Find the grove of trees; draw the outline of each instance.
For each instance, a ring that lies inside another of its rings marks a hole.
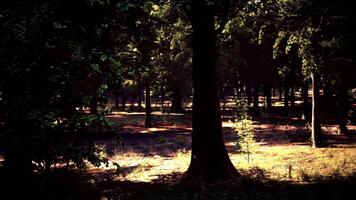
[[[331,114],[332,118],[338,125],[340,134],[348,134],[347,124],[351,118],[351,89],[356,88],[356,54],[352,51],[356,44],[356,17],[352,1],[340,0],[219,0],[75,0],[5,0],[0,2],[0,150],[3,154],[4,159],[0,166],[5,169],[7,177],[16,177],[30,181],[36,173],[47,175],[59,162],[67,168],[82,168],[86,161],[98,166],[107,163],[96,144],[85,138],[92,133],[98,133],[110,130],[110,124],[105,116],[108,112],[107,104],[111,98],[115,99],[114,109],[122,111],[145,111],[145,127],[151,127],[154,123],[152,112],[159,109],[163,112],[189,113],[191,109],[187,105],[192,96],[192,146],[191,163],[182,180],[191,183],[212,182],[234,179],[238,173],[229,158],[223,138],[220,103],[230,96],[245,95],[253,115],[258,115],[260,111],[273,109],[272,97],[278,92],[284,103],[284,116],[303,115],[306,122],[311,122],[311,144],[314,148],[323,146],[323,136],[321,128],[325,116]],[[303,100],[301,112],[297,109],[296,98],[299,93]],[[259,96],[265,97],[263,107],[259,105]],[[312,102],[308,97],[309,88],[312,93]],[[161,107],[153,106],[156,101],[161,102]],[[168,109],[165,101],[171,102]]]

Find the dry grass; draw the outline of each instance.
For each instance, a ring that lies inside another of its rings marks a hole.
[[[264,174],[251,174],[266,179],[280,181],[307,182],[331,177],[336,178],[348,177],[355,174],[356,170],[356,148],[326,148],[314,149],[307,146],[260,146],[257,152],[251,155],[252,159],[248,164],[245,155],[237,153],[230,153],[230,157],[235,167],[242,173],[259,169]],[[117,180],[125,180],[137,182],[150,182],[164,175],[176,173],[183,173],[188,167],[190,160],[190,151],[179,151],[170,157],[154,156],[150,157],[135,153],[128,153],[121,155],[116,155],[111,159],[111,163],[115,162],[119,164],[121,168],[119,174],[114,178]],[[112,170],[117,168],[112,164],[107,168],[103,168],[103,170]]]

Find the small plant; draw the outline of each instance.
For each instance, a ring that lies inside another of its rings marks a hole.
[[[254,153],[256,149],[256,142],[254,137],[253,128],[253,122],[249,114],[248,113],[248,105],[245,97],[237,97],[235,102],[235,116],[234,129],[237,135],[237,146],[238,150],[246,155],[247,162],[250,163],[250,158],[252,153]]]

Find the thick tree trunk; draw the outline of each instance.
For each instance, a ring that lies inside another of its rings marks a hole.
[[[283,99],[283,90],[281,86],[279,89],[279,101],[282,101]]]
[[[320,78],[318,74],[315,72],[311,74],[312,82],[312,94],[313,92],[312,99],[312,134],[311,132],[312,147],[316,148],[321,146],[321,139],[322,141],[321,134],[321,129],[319,109],[319,98],[320,94],[319,87]]]
[[[176,113],[182,113],[184,112],[182,102],[182,97],[181,90],[179,84],[180,83],[174,83],[174,84],[172,92],[172,103],[171,112]]]
[[[193,14],[192,18],[193,36],[193,85],[194,89],[193,104],[193,122],[192,145],[192,153],[190,166],[183,177],[183,182],[193,184],[209,183],[224,180],[235,179],[237,172],[229,158],[228,154],[226,150],[222,132],[222,128],[216,80],[216,73],[215,64],[216,60],[215,43],[216,36],[215,34],[213,8],[207,5],[206,0],[194,0],[192,3]]]
[[[151,106],[150,89],[150,85],[149,81],[146,81],[145,88],[145,127],[148,128],[152,127],[152,113],[151,115],[152,110]]]

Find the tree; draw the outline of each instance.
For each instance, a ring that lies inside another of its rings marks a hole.
[[[192,153],[190,166],[184,176],[184,181],[191,182],[212,182],[220,180],[226,180],[236,178],[237,172],[229,158],[226,150],[222,133],[221,121],[215,73],[216,69],[216,56],[215,47],[216,35],[214,23],[214,6],[203,0],[194,0],[192,3],[192,16],[193,40],[193,86],[194,90],[193,103],[193,124],[192,147]]]

